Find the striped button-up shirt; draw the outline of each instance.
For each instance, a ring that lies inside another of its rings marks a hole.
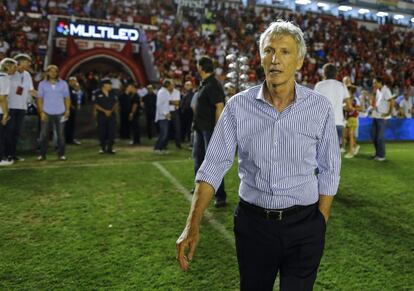
[[[217,190],[226,172],[232,165],[236,149],[238,154],[240,183],[239,196],[244,200],[252,204],[269,209],[282,209],[297,205],[308,205],[318,202],[319,194],[326,195],[335,195],[339,184],[341,159],[332,106],[327,98],[308,88],[295,84],[295,100],[280,113],[270,103],[265,100],[263,93],[263,85],[253,87],[232,97],[226,106],[216,126],[208,147],[205,159],[196,176],[196,181],[205,181],[211,185]]]

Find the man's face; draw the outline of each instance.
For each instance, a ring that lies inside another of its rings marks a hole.
[[[127,90],[128,93],[131,94],[136,93],[136,89],[135,86],[131,85],[128,85]]]
[[[75,88],[76,87],[77,81],[74,79],[70,79],[69,82],[70,87]]]
[[[202,71],[201,67],[197,64],[197,71],[200,76],[201,76]]]
[[[166,88],[170,91],[174,91],[173,90],[175,86],[173,82],[171,82],[169,86]]]
[[[30,69],[31,62],[28,60],[23,60],[19,62],[18,69],[21,70],[26,70],[26,71]]]
[[[55,68],[50,68],[47,72],[48,77],[51,79],[57,79],[58,75],[58,70]]]
[[[10,64],[7,68],[7,73],[10,75],[12,75],[16,73],[17,69],[17,65],[15,64]]]
[[[112,85],[110,84],[103,84],[103,90],[108,91],[108,92],[111,91],[112,87]]]
[[[191,90],[192,88],[192,84],[190,83],[185,83],[185,86],[184,87],[187,92]]]
[[[381,87],[381,83],[379,82],[375,79],[373,81],[373,85],[374,89],[380,89]]]
[[[295,72],[301,68],[303,63],[303,59],[298,57],[298,47],[294,39],[289,35],[281,35],[271,38],[267,38],[264,42],[263,56],[261,62],[266,78],[267,82],[273,85],[281,85],[294,82],[295,78]]]

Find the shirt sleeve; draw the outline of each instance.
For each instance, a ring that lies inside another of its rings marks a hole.
[[[323,125],[319,138],[317,146],[317,161],[319,173],[318,176],[318,186],[319,194],[332,196],[336,194],[338,189],[340,178],[341,157],[339,143],[335,125],[333,110],[330,106],[328,113]]]
[[[170,112],[169,109],[169,100],[170,100],[168,95],[166,95],[166,92],[162,90],[161,89],[158,93],[157,100],[157,110],[159,110],[160,114],[164,116]]]
[[[391,92],[388,88],[385,88],[385,90],[383,90],[382,95],[383,93],[383,98],[388,101],[392,99],[393,98]]]
[[[216,193],[222,181],[224,176],[233,163],[237,143],[236,134],[236,122],[234,116],[231,112],[231,108],[228,104],[224,109],[218,121],[208,146],[204,161],[197,173],[195,178],[196,182],[202,181],[206,182],[212,186]]]
[[[64,82],[63,89],[63,96],[65,99],[70,98],[69,86],[68,85],[66,81],[62,81]]]
[[[214,105],[218,103],[224,103],[224,96],[225,98],[224,92],[220,84],[215,84],[217,85],[208,87],[208,90],[207,95],[211,104]]]
[[[9,95],[10,89],[10,84],[6,78],[7,78],[7,76],[4,76],[0,77],[0,95],[6,96]]]
[[[28,73],[29,87],[30,92],[32,90],[34,90],[33,80],[30,74],[31,73]]]
[[[45,94],[43,82],[40,82],[38,88],[38,98],[44,98],[44,92]]]

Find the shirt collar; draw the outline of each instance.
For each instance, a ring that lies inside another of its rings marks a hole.
[[[214,77],[214,73],[211,74],[211,75],[202,81],[201,85],[203,86],[210,82]]]
[[[295,81],[295,102],[306,98],[306,95],[304,91],[303,90],[303,86],[300,85]],[[264,95],[264,91],[265,81],[264,81],[261,86],[259,91],[256,97],[256,99],[261,100],[265,102],[267,102],[265,99]]]

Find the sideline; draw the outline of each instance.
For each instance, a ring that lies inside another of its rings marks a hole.
[[[24,166],[8,166],[0,167],[0,172],[5,171],[28,170],[40,170],[51,169],[68,168],[75,167],[73,168],[92,167],[110,166],[129,165],[152,164],[155,162],[153,161],[145,161],[133,160],[127,159],[129,160],[119,160],[116,162],[112,162],[114,161],[108,162],[102,161],[94,163],[73,163],[65,161],[64,162],[58,161],[51,161],[55,164],[47,164],[47,162],[34,162],[39,164],[38,165]],[[164,163],[178,163],[188,161],[188,159],[181,159],[179,160],[169,160],[161,161]],[[24,161],[19,163],[25,163]]]
[[[235,249],[235,242],[233,234],[226,229],[223,225],[214,218],[213,214],[206,209],[204,215],[206,219],[219,233],[223,235],[228,244]],[[158,162],[151,163],[179,190],[190,203],[192,202],[192,196],[189,192],[171,173],[164,167]]]

